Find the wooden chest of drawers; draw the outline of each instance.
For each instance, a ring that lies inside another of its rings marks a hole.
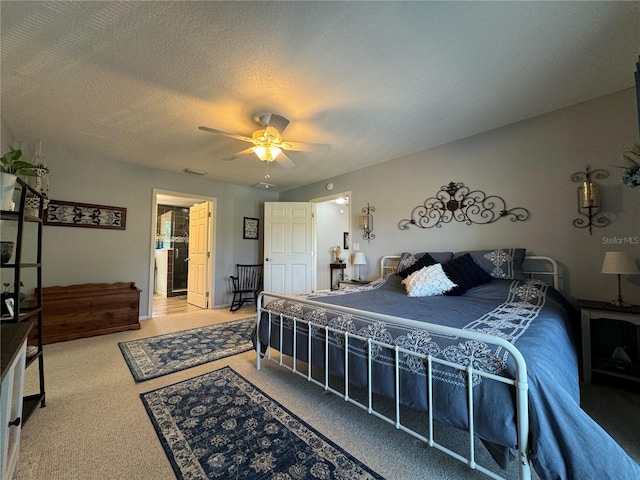
[[[84,284],[80,285],[47,287],[42,289],[43,327],[43,344],[46,344],[140,328],[139,317],[139,301],[140,291],[133,282],[119,282],[111,284]]]

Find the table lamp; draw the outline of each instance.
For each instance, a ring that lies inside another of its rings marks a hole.
[[[640,273],[634,260],[625,252],[606,252],[604,258],[601,273],[610,274],[617,274],[618,280],[618,299],[609,304],[616,306],[627,306],[631,305],[623,301],[621,293],[621,274],[635,274]]]
[[[353,262],[352,260],[353,265],[357,265],[358,269],[358,282],[362,281],[360,274],[360,266],[366,264],[366,258],[363,252],[356,252],[353,256]]]

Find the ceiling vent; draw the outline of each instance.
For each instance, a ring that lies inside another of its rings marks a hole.
[[[194,169],[188,168],[186,168],[182,171],[185,173],[194,175],[198,176],[202,176],[207,175],[207,172],[202,171]]]
[[[253,185],[254,188],[263,189],[263,190],[267,190],[276,186],[276,185],[264,182],[260,182],[257,184]]]

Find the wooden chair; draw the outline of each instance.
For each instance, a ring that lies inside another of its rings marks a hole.
[[[240,264],[236,264],[236,276],[229,276],[233,284],[233,298],[230,311],[235,311],[242,307],[245,302],[256,302],[259,293],[263,287],[263,264],[252,265]]]

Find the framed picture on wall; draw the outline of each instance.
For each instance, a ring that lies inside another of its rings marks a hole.
[[[258,240],[259,219],[257,218],[244,217],[243,232],[243,239],[251,239]]]
[[[349,248],[349,232],[344,232],[343,235],[343,250],[348,250]]]

